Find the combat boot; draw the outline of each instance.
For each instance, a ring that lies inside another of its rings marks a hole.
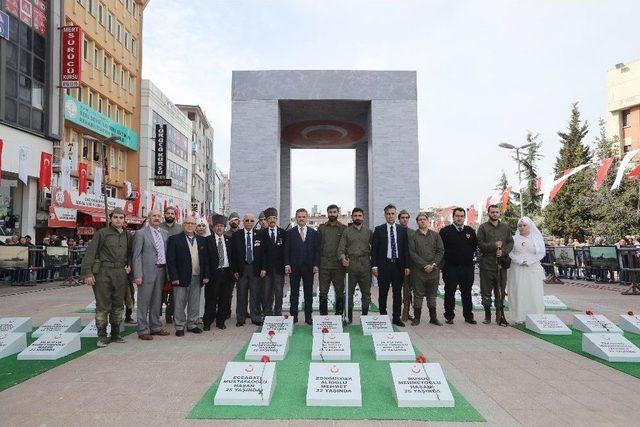
[[[421,309],[415,308],[414,309],[414,316],[412,322],[411,320],[411,325],[413,326],[417,326],[420,324],[421,314]]]
[[[432,324],[439,326],[443,326],[443,325],[437,318],[437,312],[435,307],[430,307],[429,310],[430,319],[429,323]]]
[[[120,325],[118,324],[111,324],[111,332],[110,343],[125,343],[126,341],[125,339],[120,336],[120,331],[119,333]]]
[[[491,324],[491,310],[490,308],[486,308],[484,309],[485,313],[485,320],[482,322],[485,324]]]
[[[97,334],[98,336],[97,347],[99,348],[103,348],[107,346],[109,342],[107,338],[107,336],[106,327],[102,328],[98,328]]]

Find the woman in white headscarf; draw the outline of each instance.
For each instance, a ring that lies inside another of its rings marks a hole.
[[[507,276],[507,290],[509,305],[508,317],[511,322],[520,323],[525,321],[528,314],[544,314],[544,295],[543,282],[545,274],[540,262],[545,255],[545,248],[543,236],[537,227],[529,217],[523,217],[518,222],[518,229],[514,237],[514,248],[509,254],[512,261]]]

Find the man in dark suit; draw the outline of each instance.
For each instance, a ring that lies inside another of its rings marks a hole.
[[[297,323],[300,281],[302,278],[305,304],[305,323],[312,325],[313,275],[319,272],[320,256],[320,241],[318,232],[307,226],[307,211],[303,208],[296,210],[296,218],[297,226],[287,231],[286,235],[284,252],[285,274],[290,275],[290,285],[291,289],[290,302],[290,311],[293,316],[293,321]]]
[[[464,224],[466,214],[464,209],[458,207],[453,210],[453,224],[443,227],[439,232],[443,242],[445,251],[444,257],[443,280],[445,284],[444,302],[445,308],[444,316],[447,324],[452,324],[455,316],[455,292],[459,285],[463,307],[463,315],[466,322],[472,324],[478,323],[474,320],[471,292],[474,279],[474,268],[473,257],[478,245],[476,234],[474,229]]]
[[[212,216],[212,234],[206,237],[209,267],[210,281],[205,288],[205,306],[203,318],[203,327],[204,331],[209,331],[214,320],[218,329],[226,329],[225,322],[230,312],[230,298],[229,296],[232,292],[234,283],[231,266],[232,248],[231,237],[225,235],[226,217],[219,215]]]
[[[243,218],[244,228],[232,235],[232,253],[233,259],[232,266],[234,277],[237,281],[236,302],[236,326],[244,326],[247,316],[247,305],[249,305],[249,315],[254,325],[262,325],[261,301],[262,295],[259,278],[261,265],[261,254],[262,250],[260,233],[254,228],[255,222],[254,214],[246,213]]]
[[[262,261],[260,276],[264,278],[263,303],[263,307],[265,316],[280,316],[282,313],[283,289],[284,285],[284,254],[285,232],[283,229],[277,226],[278,213],[275,208],[269,208],[264,211],[264,215],[266,216],[267,226],[261,230],[261,241],[263,246]]]
[[[205,238],[195,234],[196,222],[192,216],[186,216],[183,223],[184,232],[169,237],[167,244],[167,265],[169,278],[173,285],[174,301],[174,320],[176,336],[184,336],[185,324],[187,331],[194,333],[202,333],[201,329],[197,327],[199,312],[200,288],[209,282],[208,257]],[[185,309],[188,314],[185,316]]]
[[[378,278],[379,292],[379,308],[381,314],[387,314],[387,299],[390,285],[392,289],[393,301],[392,317],[394,325],[405,326],[401,319],[402,297],[402,289],[404,277],[409,275],[408,238],[406,228],[396,225],[397,209],[392,203],[384,208],[386,223],[376,227],[372,237],[372,274]]]

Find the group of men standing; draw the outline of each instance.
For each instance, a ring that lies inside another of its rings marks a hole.
[[[236,326],[244,326],[248,317],[254,325],[261,325],[265,316],[282,314],[283,290],[286,275],[290,278],[290,312],[294,322],[298,322],[300,285],[304,296],[304,321],[312,324],[313,279],[317,273],[319,281],[319,308],[321,316],[328,314],[328,296],[331,284],[335,291],[335,314],[344,316],[347,324],[353,321],[354,289],[360,287],[363,316],[369,313],[372,275],[378,279],[380,314],[386,315],[388,294],[392,293],[391,317],[394,325],[403,326],[408,319],[414,326],[421,322],[423,298],[426,298],[430,324],[441,326],[436,310],[436,300],[441,270],[445,286],[445,321],[452,325],[455,314],[455,291],[460,287],[464,320],[475,325],[470,291],[474,280],[474,257],[479,247],[482,300],[485,311],[485,323],[491,323],[491,294],[494,293],[498,324],[504,324],[503,306],[508,253],[513,246],[510,229],[499,221],[500,210],[494,205],[488,208],[489,221],[481,225],[477,233],[465,224],[465,210],[457,207],[453,212],[453,223],[437,232],[431,230],[426,213],[417,214],[415,231],[409,227],[409,213],[403,210],[398,217],[395,205],[390,204],[384,208],[385,222],[372,231],[364,226],[364,210],[354,207],[348,227],[338,221],[339,207],[331,204],[327,209],[328,221],[315,230],[307,225],[308,213],[303,207],[295,212],[295,226],[285,230],[278,226],[278,214],[276,208],[268,208],[260,216],[261,225],[257,228],[253,213],[244,214],[241,228],[239,215],[232,213],[229,218],[229,229],[225,231],[227,218],[218,214],[212,217],[211,234],[205,237],[196,233],[196,220],[188,215],[180,227],[175,221],[175,210],[169,206],[162,215],[157,209],[149,212],[147,225],[136,232],[132,239],[124,230],[124,213],[117,208],[112,212],[110,225],[97,231],[84,258],[81,273],[96,295],[96,322],[100,347],[107,345],[107,324],[111,324],[111,342],[122,342],[118,329],[122,316],[122,307],[128,281],[132,280],[138,288],[138,337],[143,340],[152,340],[154,335],[170,335],[162,326],[161,317],[163,301],[166,305],[166,323],[174,323],[176,337],[186,332],[201,333],[198,323],[201,289],[204,285],[203,330],[210,330],[212,325],[225,330],[225,321],[230,318],[233,288],[236,287]],[[413,304],[413,317],[408,309]]]

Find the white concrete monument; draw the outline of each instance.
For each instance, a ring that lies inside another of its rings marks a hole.
[[[560,310],[564,310],[568,309],[567,305],[558,298],[557,296],[553,295],[544,295],[544,303],[545,309]]]
[[[276,382],[275,370],[276,368],[276,363],[272,362],[228,362],[220,382],[214,398],[214,405],[255,406],[269,406],[275,388]]]
[[[288,315],[284,315],[282,316],[265,316],[262,327],[261,332],[266,334],[270,330],[274,331],[277,334],[285,334],[289,336],[293,335],[294,326],[293,321],[293,317]]]
[[[623,330],[629,332],[640,335],[640,315],[628,314],[621,314],[618,326]]]
[[[90,323],[85,326],[80,333],[80,338],[97,338],[97,329],[95,319],[93,319]],[[124,323],[122,321],[119,328],[121,334],[125,329]],[[109,323],[107,326],[107,335],[110,335],[111,331],[111,326]]]
[[[55,360],[80,350],[81,346],[80,337],[79,333],[56,332],[52,333],[47,333],[41,336],[34,342],[20,353],[18,355],[18,360]]]
[[[52,317],[35,331],[33,332],[32,336],[37,338],[47,333],[68,333],[79,332],[82,330],[81,317]]]
[[[351,358],[351,352],[349,334],[347,333],[336,333],[331,332],[327,333],[313,333],[312,354],[312,360],[325,361],[349,361]]]
[[[307,406],[324,406],[357,407],[362,406],[362,402],[359,363],[321,363],[311,362],[309,372],[306,399]]]
[[[372,333],[374,353],[376,360],[415,360],[415,352],[408,333],[406,332],[388,332],[386,333]]]
[[[338,315],[317,315],[312,317],[313,325],[313,333],[322,333],[324,328],[326,328],[328,332],[343,332],[342,317]]]
[[[378,314],[376,315],[364,315],[360,317],[363,335],[367,336],[375,332],[394,332],[390,317],[387,315],[382,315]]]
[[[271,360],[284,360],[288,352],[289,346],[289,336],[286,334],[280,334],[270,331],[266,333],[254,333],[252,336],[245,354],[245,360],[251,361],[260,360],[264,356],[269,356]]]
[[[632,343],[621,334],[615,333],[583,333],[582,340],[582,351],[603,359],[610,362],[640,362],[640,349]]]
[[[19,353],[24,350],[27,346],[27,340],[25,332],[0,332],[0,359],[14,354]]]
[[[617,333],[622,334],[623,330],[610,321],[605,315],[601,315],[573,314],[573,327],[585,333]]]
[[[451,407],[455,406],[455,401],[441,367],[439,363],[390,363],[392,386],[398,407]]]
[[[32,328],[32,319],[29,317],[5,317],[0,319],[0,333],[22,332],[26,333],[31,332]]]
[[[540,334],[551,335],[571,335],[572,331],[555,315],[551,314],[530,314],[526,316],[525,327],[530,330]]]

